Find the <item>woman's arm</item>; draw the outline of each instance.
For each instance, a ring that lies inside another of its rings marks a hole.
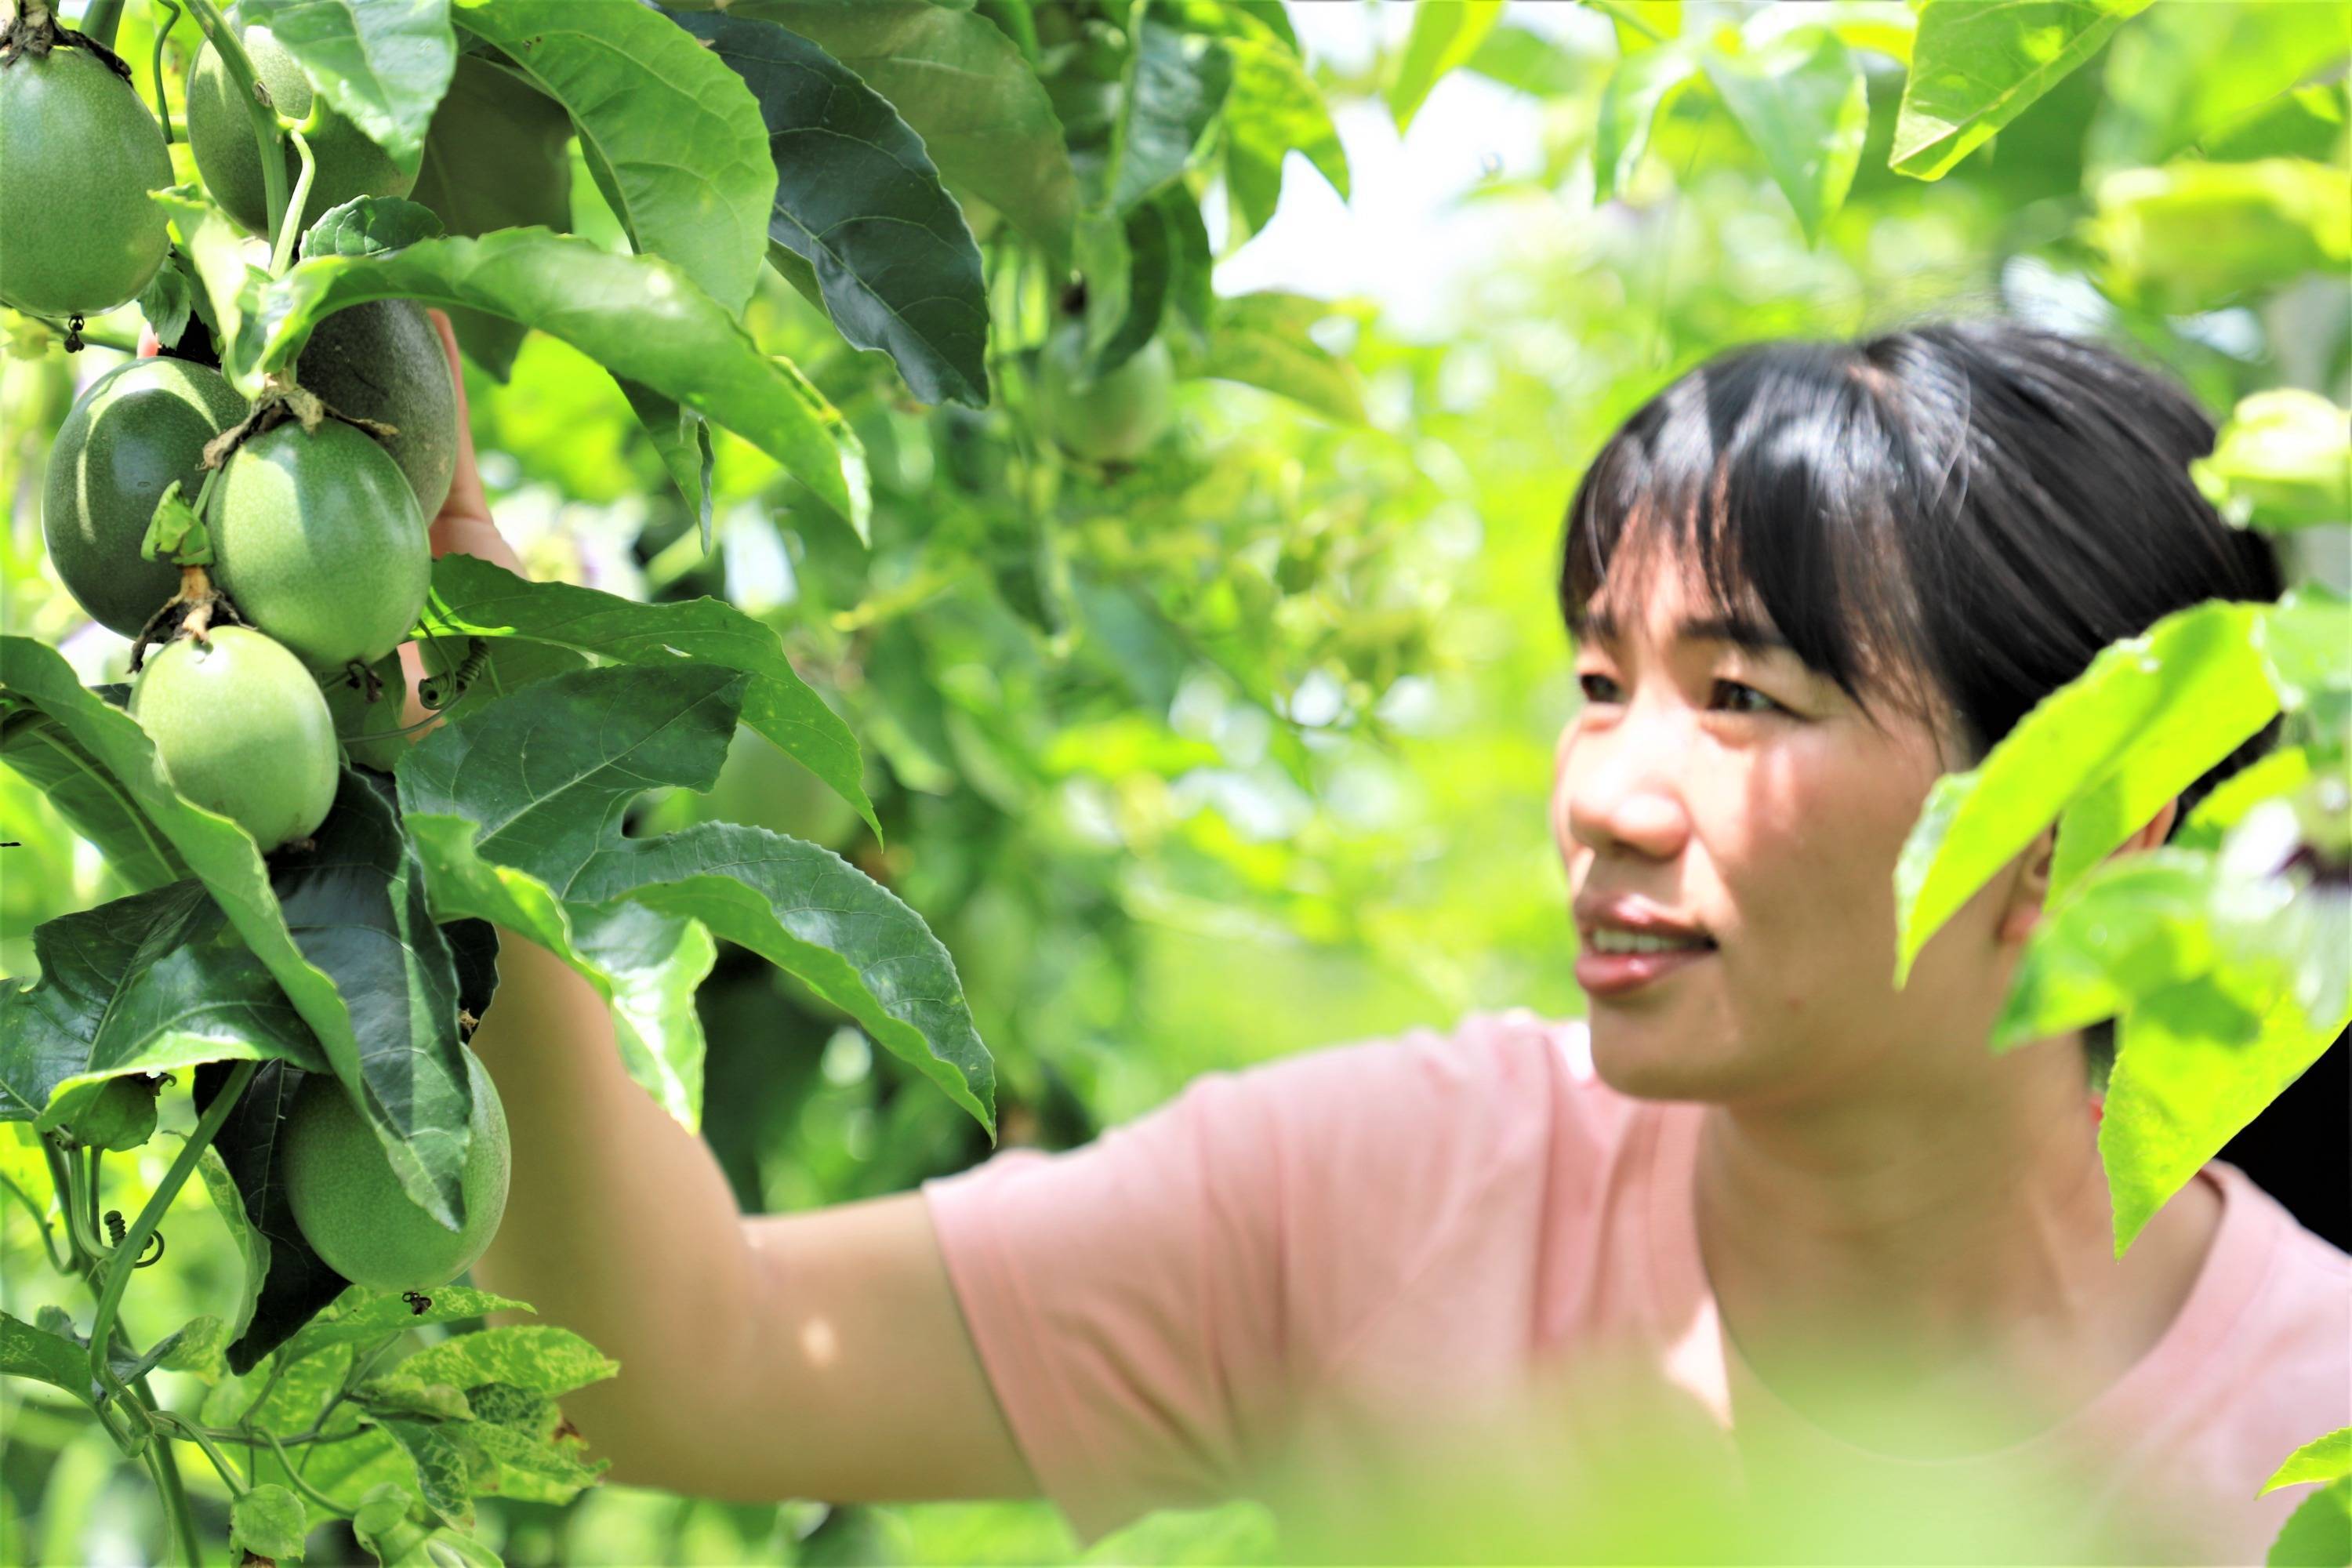
[[[473,1271],[479,1286],[535,1305],[537,1320],[572,1328],[621,1364],[618,1376],[565,1396],[566,1412],[620,1481],[733,1500],[812,1498],[836,1501],[1033,1496],[1037,1489],[1017,1450],[961,1321],[921,1196],[911,1193],[790,1215],[744,1217],[709,1146],[677,1124],[622,1068],[607,1008],[593,988],[552,955],[512,932],[501,932],[499,993],[472,1041],[505,1106],[513,1153],[510,1192],[499,1232]],[[449,500],[431,526],[434,554],[460,551],[521,570],[490,518],[477,470],[459,380],[459,454]],[[445,316],[433,312],[456,375],[457,349]]]

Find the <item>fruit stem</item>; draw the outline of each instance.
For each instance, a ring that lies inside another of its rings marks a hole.
[[[101,46],[112,49],[124,0],[89,0],[77,30]]]
[[[194,1443],[205,1455],[234,1497],[240,1497],[250,1489],[250,1483],[240,1477],[234,1466],[221,1452],[203,1427],[173,1413],[160,1410],[154,1413],[157,1420],[187,1440]]]
[[[315,174],[314,157],[307,139],[299,127],[286,128],[299,160],[299,171],[286,209],[289,215],[299,215],[305,207]],[[273,276],[282,275],[290,264],[299,226],[299,216],[293,216],[277,226],[270,269]],[[318,114],[324,102],[323,96],[315,101],[310,118],[304,122],[316,130]]]
[[[176,0],[154,0],[169,14],[154,29],[153,55],[151,70],[156,110],[166,145],[172,144],[174,138],[163,81],[163,59],[165,46],[171,31],[183,13],[183,9]]]
[[[256,1060],[239,1061],[184,1144],[173,1163],[104,1265],[105,1279],[90,1335],[92,1377],[100,1386],[119,1394],[122,1388],[109,1362],[107,1344],[135,1264],[165,1212],[230,1114],[259,1065]]]
[[[205,1559],[176,1460],[168,1442],[149,1443],[144,1455],[187,1568],[204,1568]]]
[[[83,328],[75,334],[68,324],[32,312],[23,312],[62,336],[78,335],[83,345],[101,347],[127,353],[135,353],[139,345],[135,338]]]
[[[224,18],[215,0],[184,0],[186,6],[220,58],[236,95],[246,106],[258,142],[269,232],[274,238],[286,222],[288,192],[278,115],[261,85],[241,41]]]
[[[287,1475],[299,1492],[309,1500],[340,1516],[347,1517],[356,1512],[354,1509],[339,1502],[307,1481],[286,1453],[278,1436],[275,1432],[265,1427],[260,1429],[262,1436],[267,1439]]]

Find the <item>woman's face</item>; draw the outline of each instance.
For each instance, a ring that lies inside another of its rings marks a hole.
[[[1591,941],[1580,940],[1596,1072],[1616,1089],[1645,1098],[1761,1101],[1853,1089],[1875,1079],[1900,1094],[1918,1091],[1967,1059],[1979,1068],[2004,982],[2004,949],[1994,934],[2011,877],[1996,878],[1923,952],[1904,991],[1895,991],[1895,864],[1941,764],[1926,722],[1884,710],[1884,733],[1838,688],[1782,648],[1746,648],[1684,623],[1712,609],[1685,571],[1664,565],[1622,604],[1612,599],[1624,574],[1613,576],[1594,601],[1593,633],[1577,651],[1575,671],[1587,700],[1559,738],[1550,820],[1577,905],[1629,896],[1709,934],[1715,947],[1618,994],[1598,990]]]

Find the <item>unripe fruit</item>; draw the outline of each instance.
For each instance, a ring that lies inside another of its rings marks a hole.
[[[161,767],[176,792],[195,804],[230,817],[251,833],[263,852],[313,834],[331,808],[341,773],[331,718],[315,680],[290,653],[259,631],[226,626],[210,631],[208,647],[184,637],[150,655],[132,685],[128,709],[153,742]]]
[[[179,570],[170,560],[142,560],[140,547],[160,496],[176,479],[184,497],[194,501],[205,477],[199,462],[205,443],[245,416],[247,405],[216,371],[186,361],[159,357],[131,361],[110,371],[85,391],[68,414],[52,446],[45,481],[42,521],[47,552],[67,589],[91,617],[124,636],[134,636],[179,587]]]
[[[1083,322],[1073,319],[1055,330],[1044,347],[1038,393],[1048,428],[1059,445],[1076,456],[1100,461],[1129,461],[1150,447],[1168,427],[1171,415],[1174,375],[1171,357],[1164,342],[1155,338],[1110,372],[1089,379],[1085,374],[1085,331]]]
[[[397,432],[382,443],[410,482],[425,519],[436,517],[451,486],[457,456],[456,395],[446,353],[423,307],[411,300],[381,300],[337,310],[319,321],[298,360],[295,379],[341,415],[393,426]]]
[[[291,420],[245,442],[226,461],[217,479],[208,517],[215,556],[213,575],[247,619],[279,639],[321,675],[340,671],[351,661],[373,662],[404,640],[423,605],[429,584],[430,556],[425,522],[407,479],[375,439],[354,426],[329,418],[310,433]]]
[[[188,138],[206,189],[224,210],[252,233],[268,233],[267,199],[258,144],[252,121],[216,51],[207,42],[199,54],[187,83]],[[415,184],[414,171],[405,173],[355,124],[331,107],[321,105],[317,130],[306,135],[315,164],[312,184],[297,226],[305,229],[328,209],[362,195],[405,196]],[[260,25],[244,28],[238,36],[256,73],[279,114],[299,123],[312,112],[313,90],[299,62]],[[299,171],[299,158],[289,137],[284,148],[289,200]]]
[[[497,1233],[508,1195],[510,1164],[507,1121],[494,1085],[474,1054],[461,1046],[472,1094],[468,1150],[459,1176],[466,1217],[459,1230],[449,1230],[415,1204],[400,1184],[378,1140],[340,1080],[331,1074],[306,1074],[288,1118],[283,1142],[286,1188],[298,1226],[322,1260],[353,1283],[382,1290],[430,1289],[456,1279],[485,1250]]]
[[[135,298],[153,276],[169,248],[165,219],[146,193],[173,184],[172,166],[160,129],[131,87],[86,48],[60,45],[43,56],[23,51],[0,71],[0,300],[25,310],[64,316],[101,312]]]

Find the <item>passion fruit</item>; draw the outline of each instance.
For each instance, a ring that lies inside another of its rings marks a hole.
[[[320,674],[341,671],[353,660],[372,664],[405,639],[425,598],[431,569],[426,526],[409,482],[379,441],[352,426],[329,418],[309,432],[290,420],[247,440],[230,456],[219,474],[209,514],[215,559],[212,576],[247,618],[276,637]]]
[[[314,833],[331,809],[341,773],[332,721],[316,681],[291,653],[268,637],[247,627],[226,626],[211,630],[208,644],[183,637],[150,656],[133,682],[127,709],[152,741],[162,770],[176,792],[195,804],[228,816],[247,830],[264,852]]]
[[[450,489],[457,457],[457,403],[447,356],[423,307],[411,300],[382,300],[350,307],[325,317],[313,331],[296,365],[299,383],[343,415],[389,425],[397,432],[382,443],[411,484],[425,519],[436,517]]]
[[[216,51],[207,42],[201,50],[186,84],[188,139],[205,186],[216,203],[244,227],[257,235],[268,232],[266,188],[253,122]],[[415,172],[403,170],[354,123],[330,106],[320,104],[318,129],[306,134],[314,163],[313,182],[297,225],[305,229],[328,209],[363,195],[405,196],[414,185]],[[265,26],[255,25],[240,30],[241,44],[278,114],[299,122],[313,112],[313,88],[299,64]],[[299,158],[289,139],[284,148],[289,198],[299,172]]]
[[[161,130],[131,85],[86,48],[59,45],[42,56],[24,50],[0,70],[0,300],[24,310],[63,316],[100,313],[135,298],[157,271],[169,247],[165,219],[147,192],[172,184],[173,171]]]
[[[488,1247],[502,1218],[509,1185],[510,1160],[507,1121],[496,1089],[475,1054],[460,1046],[471,1090],[468,1150],[459,1176],[466,1216],[460,1228],[452,1232],[416,1205],[402,1186],[373,1131],[338,1078],[326,1074],[306,1074],[288,1117],[283,1143],[287,1192],[298,1227],[321,1259],[356,1285],[389,1291],[434,1289],[457,1278]]]
[[[68,411],[51,449],[45,483],[42,521],[48,555],[71,595],[92,618],[125,636],[134,636],[179,587],[179,571],[171,562],[142,560],[140,547],[158,500],[173,481],[193,500],[205,479],[200,464],[204,445],[245,416],[247,404],[216,371],[186,361],[156,357],[121,363],[92,384]]]
[[[1087,372],[1084,322],[1073,319],[1054,331],[1044,348],[1038,393],[1048,429],[1057,443],[1073,455],[1097,461],[1130,461],[1146,450],[1167,430],[1172,414],[1173,363],[1165,342],[1155,338],[1110,372],[1089,377]]]

